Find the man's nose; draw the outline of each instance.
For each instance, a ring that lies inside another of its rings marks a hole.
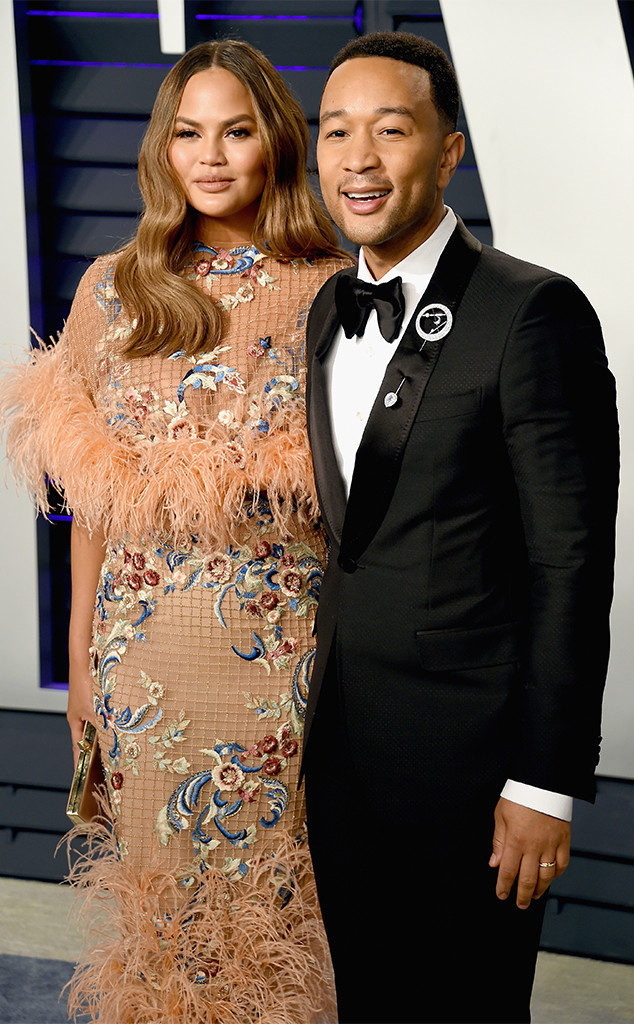
[[[344,160],[345,169],[355,173],[362,173],[367,170],[376,169],[380,164],[380,159],[370,133],[360,133],[351,137],[345,147]]]

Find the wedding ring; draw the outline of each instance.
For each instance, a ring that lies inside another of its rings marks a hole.
[[[539,862],[539,867],[542,868],[551,868],[556,866],[556,862]]]

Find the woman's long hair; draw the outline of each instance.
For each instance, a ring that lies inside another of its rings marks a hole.
[[[341,254],[332,225],[308,185],[306,167],[309,139],[305,116],[278,72],[263,54],[243,41],[225,40],[203,43],[189,50],[169,72],[160,87],[140,152],[138,171],[144,210],[135,238],[122,250],[115,269],[115,288],[130,318],[136,320],[125,352],[130,358],[158,353],[169,355],[181,349],[190,354],[215,346],[221,334],[221,313],[213,302],[181,274],[191,252],[197,214],[187,203],[184,193],[167,155],[184,86],[196,72],[220,67],[232,73],[244,86],[252,99],[267,177],[251,239],[263,253],[285,258]]]

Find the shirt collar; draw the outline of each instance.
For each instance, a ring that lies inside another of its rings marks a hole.
[[[402,277],[403,283],[415,283],[416,279],[424,275],[429,275],[433,272],[442,252],[455,228],[457,221],[456,215],[451,208],[445,207],[446,212],[444,218],[432,234],[419,246],[393,267],[380,279],[380,283],[384,283],[398,276]],[[357,277],[364,282],[376,283],[367,266],[362,248],[360,249]]]

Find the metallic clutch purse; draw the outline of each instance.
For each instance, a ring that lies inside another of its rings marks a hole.
[[[95,788],[104,782],[104,775],[99,750],[96,729],[90,722],[85,722],[83,737],[79,744],[79,755],[72,781],[66,809],[66,813],[73,823],[80,824],[88,822],[95,818],[99,815],[99,808],[94,792]]]

